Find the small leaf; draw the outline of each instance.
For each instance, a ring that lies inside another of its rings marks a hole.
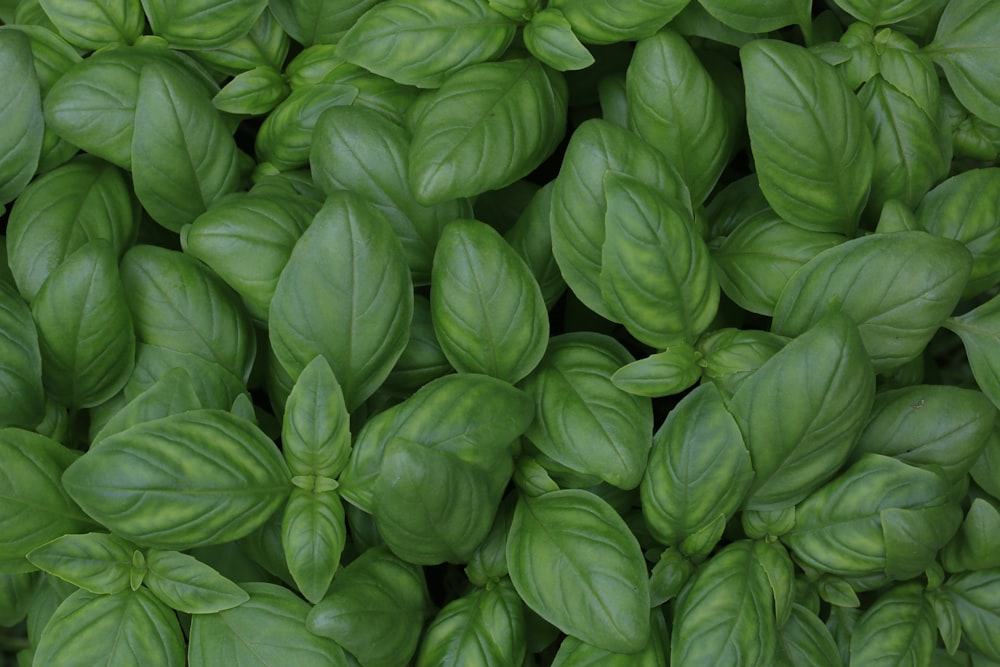
[[[246,592],[212,568],[192,556],[175,551],[166,551],[150,548],[145,559],[146,572],[143,581],[156,597],[172,608],[190,614],[210,614],[237,606],[250,599]]]
[[[212,100],[213,105],[221,111],[233,114],[260,116],[270,111],[289,95],[290,90],[281,73],[272,67],[260,67],[239,73],[222,88]]]
[[[653,397],[662,397],[680,393],[694,384],[701,378],[702,370],[698,364],[695,350],[689,343],[678,343],[642,359],[626,364],[612,374],[611,381],[617,387],[634,395]]]
[[[39,568],[94,594],[113,594],[121,592],[128,587],[134,549],[133,545],[113,535],[98,533],[89,533],[77,535],[64,535],[30,551],[27,559]]]
[[[284,511],[282,521],[282,545],[288,569],[298,588],[306,599],[315,604],[323,598],[340,564],[340,559],[347,540],[344,508],[339,495],[331,491],[315,491],[296,488],[292,490]]]
[[[567,71],[585,69],[595,62],[594,57],[575,35],[569,22],[558,9],[548,8],[534,14],[524,29],[523,37],[527,50],[542,62],[558,71]]]
[[[282,451],[292,475],[320,476],[335,479],[347,464],[350,456],[351,439],[349,417],[340,386],[332,370],[323,356],[317,356],[303,370],[299,376],[286,403],[282,429]]]

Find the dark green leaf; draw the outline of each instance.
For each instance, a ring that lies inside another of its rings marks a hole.
[[[379,4],[380,0],[269,0],[268,5],[285,31],[296,41],[305,46],[317,44],[333,46],[356,21],[373,6]]]
[[[1000,296],[991,299],[960,316],[952,317],[944,322],[944,326],[957,334],[963,342],[974,377],[981,390],[995,405],[1000,406],[1000,357],[998,353],[997,341],[1000,336]]]
[[[894,667],[901,664],[926,665],[933,664],[933,651],[936,644],[936,620],[930,604],[925,600],[922,588],[919,584],[906,584],[894,588],[882,594],[865,612],[858,621],[851,640],[851,664],[879,667]]]
[[[12,30],[0,31],[0,90],[4,91],[3,99],[0,103],[0,176],[0,206],[11,201],[24,189],[35,173],[41,153],[45,123],[42,114],[40,84],[34,68],[30,40],[24,33]]]
[[[44,417],[45,399],[42,378],[42,363],[37,331],[28,306],[13,286],[5,282],[0,282],[0,393],[4,397],[0,402],[0,426],[17,426],[34,429]]]
[[[133,43],[145,29],[145,17],[139,0],[119,0],[94,4],[73,2],[69,0],[39,0],[39,3],[65,39],[73,45],[86,51],[95,50],[112,43]]]

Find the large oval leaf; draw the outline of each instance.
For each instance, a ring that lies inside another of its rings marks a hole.
[[[222,410],[193,410],[146,422],[107,438],[71,465],[63,475],[63,486],[87,513],[119,535],[139,544],[168,549],[183,549],[235,540],[261,525],[281,505],[290,490],[289,471],[272,441],[252,424]]]
[[[267,7],[267,0],[190,0],[180,3],[169,0],[141,0],[153,32],[166,40],[172,48],[189,50],[208,49],[225,45],[248,33],[261,14]]]
[[[474,220],[460,220],[447,225],[435,252],[430,295],[432,319],[436,336],[446,357],[458,371],[487,374],[513,383],[522,379],[538,364],[545,352],[549,331],[549,320],[540,288],[525,263],[492,227]]]
[[[511,578],[519,595],[532,610],[567,634],[604,649],[627,653],[641,651],[647,643],[650,627],[648,581],[646,567],[638,542],[621,517],[601,498],[584,490],[559,490],[535,498],[523,497],[519,500],[508,537],[507,560]]]
[[[269,333],[275,356],[293,380],[319,353],[325,357],[342,388],[348,410],[354,410],[383,382],[407,343],[413,304],[412,283],[400,243],[384,216],[359,196],[346,192],[332,194],[296,245],[279,279],[269,315]]]
[[[939,327],[952,312],[963,292],[971,267],[971,256],[961,243],[917,231],[864,236],[838,245],[817,255],[790,279],[775,308],[772,331],[784,335],[795,335],[803,332],[832,310],[843,311],[856,325],[877,373],[895,368],[919,355]]]
[[[459,197],[465,197],[503,187],[527,175],[555,150],[565,130],[568,95],[565,82],[560,74],[548,70],[533,58],[470,65],[451,76],[422,104],[413,124],[413,138],[409,159],[409,181],[417,200],[427,205]]]
[[[74,46],[86,51],[93,51],[109,44],[120,43],[131,44],[141,35],[145,26],[145,17],[139,0],[117,0],[113,2],[103,2],[99,5],[91,5],[63,0],[39,0],[39,4],[64,38]]]
[[[0,206],[13,200],[29,182],[35,173],[41,153],[45,123],[42,115],[40,83],[34,68],[30,40],[23,33],[13,30],[2,30],[0,34],[0,90],[4,91],[3,101],[0,105],[0,181]]]
[[[752,152],[761,189],[774,210],[785,219],[806,229],[853,234],[868,195],[874,159],[873,143],[856,97],[835,69],[802,47],[790,43],[771,40],[755,40],[740,49],[746,85],[747,121]]]

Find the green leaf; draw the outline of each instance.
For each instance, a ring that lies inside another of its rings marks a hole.
[[[634,360],[621,344],[606,335],[589,333],[562,334],[551,339],[546,354],[536,370],[522,382],[521,387],[535,402],[535,419],[527,429],[526,437],[546,456],[578,473],[595,476],[623,489],[634,489],[642,479],[652,441],[652,407],[649,399],[628,393],[615,386],[610,378],[618,369]]]
[[[340,559],[347,540],[344,508],[339,495],[331,491],[307,490],[294,487],[284,510],[282,521],[282,543],[288,569],[298,588],[306,599],[315,604],[323,598],[340,564]]]
[[[485,0],[390,0],[376,5],[359,18],[338,43],[336,54],[341,58],[399,83],[425,88],[438,88],[451,75],[465,67],[498,58],[514,38],[516,23],[489,7]]]
[[[190,667],[215,667],[219,665],[232,665],[238,667],[280,667],[290,665],[298,667],[347,667],[350,663],[342,648],[328,639],[316,635],[306,630],[306,619],[310,611],[309,605],[286,588],[268,583],[249,583],[243,585],[250,599],[233,608],[210,614],[200,614],[192,617],[188,658]]]
[[[493,587],[474,591],[447,604],[435,617],[425,631],[416,663],[416,667],[456,667],[473,664],[492,665],[521,665],[526,654],[525,623],[522,603],[509,580],[505,578]]]
[[[386,217],[402,243],[405,257],[415,284],[429,283],[434,253],[444,226],[451,221],[472,215],[468,202],[461,199],[443,201],[432,206],[424,206],[417,202],[408,182],[410,139],[405,130],[378,111],[360,106],[335,106],[324,112],[317,123],[310,158],[314,180],[329,196],[341,190],[347,190],[365,197]]]
[[[407,343],[413,306],[412,284],[400,243],[385,218],[369,203],[357,195],[343,191],[328,197],[325,204],[297,243],[276,287],[269,318],[269,335],[275,356],[293,379],[320,353],[325,357],[341,386],[348,411],[356,409],[385,379]]]
[[[995,405],[1000,406],[1000,359],[997,355],[996,341],[1000,335],[1000,297],[994,297],[984,303],[960,316],[952,317],[944,321],[944,326],[957,334],[962,340],[975,379],[981,390]]]
[[[575,35],[569,22],[559,9],[547,8],[533,15],[528,23],[524,28],[523,37],[525,45],[529,52],[545,64],[558,71],[567,71],[585,69],[595,62],[594,57]]]
[[[782,651],[792,665],[799,667],[841,667],[842,664],[836,643],[826,625],[809,609],[799,604],[793,604],[788,622],[780,628],[779,640]]]
[[[6,573],[17,573],[35,569],[24,557],[29,551],[63,535],[84,532],[93,525],[80,510],[59,481],[63,471],[78,457],[77,453],[42,435],[15,428],[0,429],[0,460],[4,462],[0,472],[0,567]]]
[[[4,397],[0,404],[0,426],[18,426],[33,429],[42,420],[45,410],[45,398],[42,377],[42,360],[39,346],[37,330],[28,306],[13,286],[5,282],[0,282],[0,384]]]
[[[246,385],[244,381],[226,370],[219,365],[194,354],[179,352],[167,348],[139,343],[137,347],[136,365],[132,375],[124,389],[122,398],[129,402],[146,391],[172,370],[179,368],[184,370],[190,376],[190,386],[197,400],[199,407],[230,410],[238,395],[246,391]]]
[[[41,152],[45,125],[42,113],[40,84],[34,68],[30,40],[20,31],[5,30],[0,32],[0,89],[5,91],[3,100],[0,104],[0,179],[0,206],[16,198],[35,174]]]
[[[426,205],[500,188],[526,176],[554,151],[566,129],[567,89],[561,75],[548,70],[533,57],[470,65],[448,77],[438,90],[430,94],[415,118],[409,162],[409,183],[417,200]]]
[[[885,574],[893,565],[894,536],[901,532],[912,537],[908,543],[900,545],[912,558],[907,578],[915,576],[930,564],[939,548],[949,540],[956,529],[961,515],[958,506],[953,503],[954,490],[947,480],[936,473],[911,466],[896,459],[869,453],[797,506],[795,528],[780,538],[791,549],[800,566],[846,577],[862,577]]]
[[[264,66],[242,72],[229,81],[212,100],[213,106],[226,113],[257,116],[266,114],[289,95],[290,90],[281,72],[271,66]]]
[[[154,34],[165,39],[172,48],[191,50],[208,49],[221,46],[247,34],[268,4],[267,0],[242,1],[238,0],[196,0],[180,3],[176,3],[169,0],[142,0],[142,5]]]
[[[214,49],[194,51],[189,54],[201,63],[218,72],[234,76],[249,70],[262,67],[268,67],[278,70],[282,69],[289,53],[291,37],[283,30],[271,11],[265,10],[245,35]],[[278,3],[269,1],[270,6]]]
[[[727,26],[744,33],[765,33],[791,25],[808,26],[811,22],[811,2],[804,0],[698,0],[697,4],[703,7],[710,14]]]
[[[20,195],[11,210],[7,228],[7,245],[10,268],[19,290],[29,302],[33,299],[50,273],[70,255],[89,241],[105,239],[114,247],[116,260],[134,242],[138,226],[138,205],[133,196],[126,172],[104,161],[85,156],[81,156],[35,179]]]
[[[971,297],[993,287],[1000,279],[1000,222],[1000,196],[994,195],[1000,185],[1000,168],[984,168],[964,171],[942,182],[924,195],[915,211],[918,227],[933,234],[962,242],[972,254],[973,259],[971,275],[962,297]]]
[[[127,251],[121,262],[121,277],[138,342],[163,347],[178,352],[192,354],[220,367],[237,378],[247,379],[257,351],[256,335],[249,318],[236,294],[214,274],[190,255],[156,246],[138,245]]]
[[[454,371],[443,352],[434,331],[429,299],[420,295],[414,295],[414,311],[408,343],[394,366],[383,387],[387,391],[404,397],[412,394],[431,381]]]
[[[939,556],[939,560],[944,568],[952,573],[967,570],[979,570],[1000,567],[1000,508],[994,503],[982,498],[977,498],[972,501],[961,527],[953,540],[944,548]]]
[[[351,439],[349,418],[340,386],[332,370],[323,356],[317,356],[303,370],[299,376],[286,403],[282,427],[282,451],[292,475],[308,475],[335,479],[349,462]]]
[[[947,4],[939,22],[933,40],[924,50],[944,72],[946,78],[956,96],[965,108],[982,119],[994,125],[1000,125],[1000,97],[992,83],[1000,74],[1000,45],[995,40],[991,27],[1000,21],[1000,0],[956,0]]]
[[[742,382],[749,377],[787,344],[788,339],[765,331],[725,328],[719,329],[704,336],[699,341],[695,352],[701,356],[700,364],[705,377],[713,381],[727,397],[731,397]]]
[[[156,597],[171,608],[190,614],[210,614],[237,606],[247,601],[250,597],[244,590],[212,568],[190,555],[174,551],[149,549],[145,559],[146,571],[143,582]]]
[[[640,488],[643,517],[652,534],[663,544],[673,547],[711,523],[720,515],[731,517],[741,504],[754,478],[750,456],[736,422],[727,409],[721,394],[714,384],[708,383],[700,386],[688,394],[671,410],[663,424],[654,435],[652,448]]]
[[[611,381],[617,387],[629,393],[641,396],[658,397],[667,396],[679,393],[693,385],[701,378],[702,370],[697,363],[696,350],[687,342],[669,346],[664,350],[625,365],[612,374]]]
[[[153,219],[162,226],[174,231],[191,222],[221,196],[236,189],[239,184],[239,163],[237,147],[220,114],[212,105],[208,97],[169,67],[159,63],[151,63],[143,67],[139,76],[134,118],[135,122],[131,145],[131,162],[136,196]],[[144,156],[157,156],[153,160]]]
[[[712,78],[684,38],[668,28],[637,43],[627,74],[627,105],[629,128],[664,154],[675,167],[690,190],[693,202],[698,205],[705,200],[728,162],[734,139],[725,115],[724,100]]]
[[[571,24],[574,31],[583,42],[593,44],[609,44],[625,41],[632,41],[652,35],[681,11],[689,0],[554,0],[549,4],[549,8],[560,10]]]
[[[853,455],[855,459],[866,453],[876,453],[895,457],[912,465],[936,470],[950,480],[957,484],[964,480],[967,473],[979,458],[992,434],[996,411],[992,403],[979,391],[944,385],[914,385],[914,386],[881,392],[876,396],[868,422],[861,434]]]
[[[78,587],[95,594],[114,594],[125,590],[128,586],[133,556],[134,546],[114,535],[99,533],[63,535],[32,550],[27,556],[33,565]]]
[[[930,11],[939,4],[933,0],[834,0],[838,6],[859,20],[874,26],[898,23]]]
[[[1000,568],[991,569],[954,575],[947,580],[943,589],[944,594],[954,603],[961,625],[963,642],[982,654],[993,660],[1000,660],[1000,635],[996,631],[1000,624],[1000,606],[998,602],[1000,590]]]
[[[255,150],[260,162],[266,162],[281,170],[289,170],[307,166],[310,161],[310,153],[315,128],[322,113],[332,107],[349,105],[359,99],[359,89],[353,85],[341,83],[321,83],[296,89],[266,116],[255,138]]]
[[[430,294],[431,312],[435,334],[445,355],[459,372],[486,374],[514,383],[528,375],[538,364],[544,354],[549,335],[549,320],[540,288],[526,264],[492,227],[474,220],[457,220],[446,227],[435,252]]]
[[[59,33],[72,45],[87,51],[95,50],[112,43],[133,43],[142,33],[145,26],[145,17],[139,0],[114,0],[95,3],[79,3],[68,0],[39,0],[39,4],[58,29]]]
[[[651,633],[644,648],[638,653],[621,653],[605,650],[583,642],[575,637],[568,636],[560,643],[558,651],[552,661],[552,667],[659,667],[666,664],[669,649],[666,645],[669,637],[669,631],[661,612],[655,609],[651,613]]]
[[[660,349],[684,341],[692,342],[712,323],[718,307],[719,287],[712,269],[708,249],[687,215],[643,182],[630,176],[609,171],[603,180],[606,200],[605,233],[599,283],[604,304],[615,320],[620,321],[640,341]]]
[[[755,40],[740,49],[746,84],[747,121],[751,146],[760,186],[768,202],[782,218],[806,229],[851,235],[855,230],[870,187],[874,156],[872,140],[856,97],[835,69],[798,45],[772,40]]]
[[[333,640],[342,646],[367,667],[388,667],[407,663],[417,650],[425,615],[430,603],[422,568],[405,562],[392,555],[385,547],[368,549],[337,574],[326,597],[309,612],[305,625],[311,632]]]
[[[672,629],[670,663],[676,665],[699,664],[737,664],[749,666],[773,665],[778,646],[778,629],[775,619],[774,597],[766,574],[755,558],[753,543],[743,539],[725,547],[699,568],[677,598],[674,606],[675,620]]]
[[[856,327],[845,316],[832,315],[792,341],[743,382],[728,405],[743,433],[756,475],[746,502],[746,508],[761,510],[781,509],[793,505],[833,476],[847,460],[867,419],[875,393],[875,378]]]
[[[856,324],[877,373],[898,367],[918,356],[955,307],[965,286],[971,265],[971,257],[959,243],[917,231],[871,235],[851,240],[820,253],[793,276],[783,292],[775,308],[772,331],[784,335],[797,335],[833,310],[840,310]]]
[[[599,648],[627,653],[643,650],[649,635],[649,590],[645,563],[636,539],[620,516],[598,496],[583,490],[562,490],[519,500],[508,538],[507,559],[511,578],[519,595],[531,609],[564,632]]]
[[[257,427],[223,410],[194,410],[150,421],[109,437],[70,466],[63,476],[63,486],[86,512],[117,534],[142,545],[168,549],[186,549],[196,546],[226,542],[244,536],[262,524],[282,503],[289,491],[288,470],[274,444]]]
[[[902,663],[918,664],[934,664],[932,659],[937,637],[936,621],[932,607],[925,599],[922,586],[914,583],[895,587],[880,595],[874,603],[867,608],[855,626],[850,648],[852,664],[893,667]]]
[[[53,398],[73,407],[89,407],[103,403],[122,389],[134,367],[136,338],[120,277],[114,248],[105,240],[95,240],[86,244],[63,261],[42,285],[32,304],[32,312],[38,331],[44,383],[47,391]]]
[[[335,45],[363,14],[375,5],[379,4],[380,0],[269,0],[268,5],[283,28],[294,40],[307,47],[316,44]]]
[[[99,595],[83,590],[73,593],[55,611],[38,640],[33,664],[66,667],[92,667],[98,664],[109,667],[124,667],[142,664],[154,664],[164,667],[182,667],[186,664],[184,635],[174,613],[148,591],[141,588],[136,591],[126,590],[113,595]]]
[[[490,473],[505,469],[512,452],[513,441],[524,432],[534,415],[531,402],[523,392],[498,379],[476,374],[450,374],[428,383],[404,402],[380,413],[366,423],[356,438],[348,466],[339,477],[340,490],[344,498],[367,512],[372,512],[372,495],[386,448],[391,441],[415,444],[454,455],[463,462]]]

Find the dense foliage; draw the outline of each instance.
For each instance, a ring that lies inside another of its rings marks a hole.
[[[0,641],[4,664],[37,667],[585,666],[998,666],[1000,654],[1000,0],[0,0]]]

